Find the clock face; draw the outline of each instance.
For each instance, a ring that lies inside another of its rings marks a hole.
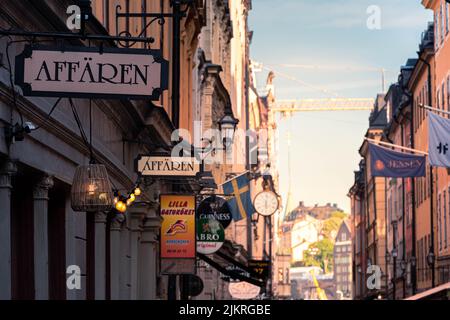
[[[265,216],[270,216],[274,214],[277,210],[279,206],[278,196],[273,192],[271,191],[264,191],[257,194],[254,199],[254,205],[255,209],[260,215]]]

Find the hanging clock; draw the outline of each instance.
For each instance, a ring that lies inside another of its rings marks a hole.
[[[277,194],[271,191],[262,191],[256,195],[253,202],[255,210],[257,211],[257,213],[263,216],[270,216],[272,215],[278,210],[279,206],[279,202]]]

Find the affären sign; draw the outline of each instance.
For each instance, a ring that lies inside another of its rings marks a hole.
[[[168,89],[168,62],[161,57],[161,50],[111,48],[75,47],[63,46],[55,47],[36,45],[27,45],[22,53],[16,57],[15,83],[22,88],[24,96],[41,96],[87,98],[117,98],[158,100],[163,90]]]
[[[141,155],[136,160],[136,170],[140,175],[147,176],[170,177],[195,177],[200,170],[200,164],[195,157],[182,157],[160,156],[149,156]]]

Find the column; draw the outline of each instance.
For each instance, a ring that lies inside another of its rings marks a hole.
[[[74,265],[79,267],[81,270],[81,289],[66,289],[66,300],[86,300],[86,274],[87,270],[86,259],[87,233],[86,235],[86,212],[76,212],[71,208],[70,197],[68,197],[66,203],[66,271],[68,266]],[[66,274],[66,280],[69,275]]]
[[[95,214],[95,242],[94,246],[95,254],[95,300],[105,300],[106,282],[106,251],[105,253],[106,245],[105,241],[106,233],[106,214],[103,212],[97,212],[93,213],[86,213],[89,214]]]
[[[53,187],[53,178],[45,174],[34,187],[33,192],[34,233],[34,267],[35,289],[35,300],[49,300],[49,280],[48,259],[49,255],[48,250],[48,190]]]
[[[0,172],[0,251],[0,275],[0,300],[8,300],[12,298],[11,281],[12,279],[11,268],[11,193],[12,189],[11,178],[17,171],[16,164],[10,161],[7,161],[1,165]]]
[[[162,218],[157,215],[158,203],[156,202],[151,202],[148,206],[148,210],[143,222],[140,253],[139,291],[139,300],[152,300],[156,299],[157,281],[156,277],[157,271],[156,267],[157,265],[157,254],[158,236],[161,225]]]
[[[130,220],[130,254],[131,258],[130,277],[130,283],[131,287],[130,300],[138,300],[138,284],[139,262],[139,255],[140,237],[142,221],[145,215],[145,208],[142,207],[135,203],[128,211],[128,216]]]
[[[120,243],[121,237],[121,229],[124,218],[124,214],[117,214],[112,220],[110,230],[110,280],[111,300],[120,300],[120,275],[121,253],[121,247]]]

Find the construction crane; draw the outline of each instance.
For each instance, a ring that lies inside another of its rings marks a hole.
[[[315,275],[315,271],[313,270],[310,271],[310,272],[312,276],[313,283],[316,289],[319,300],[328,300],[328,298],[325,292],[320,286],[318,281]]]
[[[276,101],[275,106],[270,109],[273,113],[279,112],[283,113],[304,112],[331,111],[357,111],[372,110],[375,102],[375,100],[371,98],[329,98],[327,99],[311,99],[289,100],[280,100]]]

